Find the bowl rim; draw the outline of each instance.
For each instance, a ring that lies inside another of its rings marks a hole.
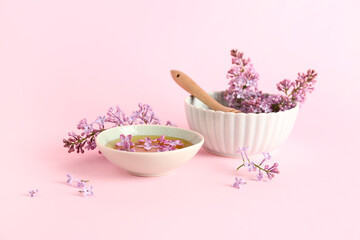
[[[119,126],[107,129],[103,131],[97,135],[95,141],[98,148],[101,148],[98,146],[101,146],[105,148],[109,151],[115,152],[121,154],[128,154],[133,155],[140,154],[144,155],[145,154],[150,154],[153,156],[163,154],[175,154],[184,151],[188,151],[189,149],[196,148],[200,145],[200,147],[203,145],[204,141],[204,137],[199,133],[195,131],[179,127],[170,126],[162,125],[141,124],[133,124],[135,125],[131,125]],[[136,152],[120,151],[106,146],[100,143],[98,139],[99,136],[102,135],[111,130],[114,131],[114,129],[135,127],[137,126],[141,126],[156,127],[161,128],[176,129],[180,129],[191,133],[196,135],[200,137],[200,141],[198,143],[192,144],[193,145],[181,149],[177,149],[172,151],[156,152]]]
[[[220,113],[228,115],[239,115],[246,116],[253,115],[258,116],[265,115],[284,114],[288,112],[294,111],[298,111],[299,109],[299,104],[297,101],[295,107],[292,108],[284,111],[275,112],[263,113],[245,113],[241,112],[239,113],[229,112],[217,111],[210,109],[201,108],[194,105],[190,103],[190,99],[193,98],[197,98],[192,95],[188,95],[184,100],[185,106],[196,109],[203,112],[216,113]],[[219,93],[223,93],[226,91],[213,91],[209,92],[206,93],[210,94]]]

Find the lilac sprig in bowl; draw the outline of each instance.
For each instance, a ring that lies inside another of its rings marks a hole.
[[[205,140],[204,145],[205,150],[211,153],[231,157],[240,157],[238,149],[242,147],[249,147],[248,154],[253,156],[260,155],[264,152],[272,152],[281,146],[289,136],[295,124],[300,105],[305,101],[307,93],[311,93],[314,89],[315,79],[317,75],[314,70],[309,70],[305,73],[299,73],[295,81],[291,81],[286,79],[277,84],[277,88],[282,94],[272,94],[264,93],[258,89],[259,74],[255,70],[250,59],[245,59],[243,53],[233,50],[231,51],[232,61],[232,66],[227,75],[229,82],[229,87],[224,91],[217,91],[208,93],[216,100],[223,105],[242,111],[239,113],[215,111],[210,109],[203,103],[195,97],[190,96],[185,99],[185,109],[189,128],[202,134]]]

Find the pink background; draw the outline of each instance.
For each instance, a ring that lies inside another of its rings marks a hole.
[[[358,1],[188,1],[102,1],[84,0],[40,1],[0,0],[0,60],[1,102],[0,239],[279,239],[360,239],[359,223],[360,207],[358,170],[360,166],[358,148],[360,131],[358,93],[360,74],[360,22]],[[135,177],[116,167],[94,151],[83,154],[69,154],[62,146],[62,140],[70,130],[75,130],[77,122],[84,117],[92,120],[112,106],[119,104],[128,114],[137,108],[138,102],[150,104],[162,121],[172,120],[181,127],[188,128],[183,107],[183,99],[188,95],[171,80],[169,69],[178,69],[187,73],[208,91],[225,89],[227,85],[226,72],[230,66],[229,50],[236,47],[252,58],[261,78],[259,85],[264,91],[275,92],[275,83],[285,78],[294,79],[298,73],[313,67],[319,74],[316,89],[302,108],[292,135],[274,158],[280,165],[281,174],[270,182],[256,182],[253,175],[244,170],[235,172],[240,160],[213,156],[202,150],[190,161],[167,176],[154,178]],[[91,181],[96,195],[85,199],[65,183],[67,173]],[[246,179],[248,184],[240,190],[230,187],[236,176]],[[26,196],[29,189],[39,188],[39,193],[33,198]]]

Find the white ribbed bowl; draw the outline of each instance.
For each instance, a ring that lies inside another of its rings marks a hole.
[[[205,141],[203,147],[209,152],[218,155],[233,157],[239,157],[237,150],[241,147],[250,147],[248,154],[254,156],[262,154],[262,152],[271,152],[275,150],[284,143],[290,134],[295,123],[299,108],[298,104],[292,109],[275,113],[262,113],[258,114],[252,113],[235,113],[216,111],[210,110],[206,105],[196,98],[192,96],[188,96],[185,100],[185,109],[187,119],[190,129],[200,133],[204,136]],[[227,105],[223,97],[225,92],[209,92],[212,97],[222,104]]]

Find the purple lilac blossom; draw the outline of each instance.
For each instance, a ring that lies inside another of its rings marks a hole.
[[[264,158],[259,165],[260,167],[266,160],[270,160],[271,158],[271,157],[270,153],[266,152],[261,153],[264,155]]]
[[[172,151],[177,149],[170,145],[162,145],[160,146],[159,147],[158,152]]]
[[[251,162],[247,164],[248,170],[249,172],[254,171],[256,171],[257,168],[256,167],[254,163],[255,162]]]
[[[91,186],[88,187],[84,186],[79,192],[83,194],[84,197],[91,196],[94,194],[92,190],[93,187]]]
[[[87,119],[83,118],[85,119],[83,119],[78,123],[77,128],[81,130],[83,130],[83,133],[82,131],[81,136],[87,136],[91,134],[94,129],[93,130],[93,125],[92,123],[88,124],[87,121]]]
[[[100,130],[103,130],[105,128],[106,116],[100,117],[102,116],[98,116],[96,120],[95,119],[95,123],[97,123],[99,127]]]
[[[133,152],[135,151],[133,147],[134,147],[134,143],[131,141],[132,137],[132,135],[128,135],[126,136],[122,134],[120,136],[120,141],[115,144],[117,145],[115,145],[118,149],[119,150],[124,151]]]
[[[247,152],[249,149],[249,147],[238,147],[240,148],[236,151],[239,152]]]
[[[157,148],[157,146],[155,145],[153,145],[153,139],[152,141],[149,137],[145,137],[145,140],[142,139],[138,141],[141,143],[143,143],[141,146],[140,144],[136,146],[143,148],[147,151],[151,150],[153,148]]]
[[[164,144],[165,144],[166,139],[165,141],[165,135],[161,135],[160,137],[155,140],[157,141],[159,145]]]
[[[263,178],[263,174],[260,168],[259,171],[257,175],[256,176],[258,181],[261,181]]]
[[[240,189],[241,185],[245,185],[246,183],[243,179],[235,177],[235,182],[233,183],[233,187]]]
[[[67,180],[66,182],[71,185],[73,185],[73,183],[77,183],[78,181],[79,180],[74,178],[69,174],[66,175],[68,179]]]
[[[310,93],[314,90],[314,86],[316,82],[316,78],[317,74],[314,70],[309,69],[306,73],[298,73],[297,79],[295,81],[291,82],[292,81],[286,79],[278,83],[277,86],[278,90],[285,93],[290,99],[290,100],[298,102],[301,104],[305,101],[307,92],[308,93]]]
[[[90,181],[88,180],[83,180],[77,179],[73,177],[69,174],[67,174],[67,178],[68,178],[66,182],[71,185],[73,186],[76,185],[76,187],[81,188],[85,187],[86,183]]]
[[[78,130],[82,130],[80,134],[76,134],[75,132],[68,132],[68,139],[63,139],[64,147],[67,148],[69,153],[74,152],[81,153],[85,153],[84,148],[87,150],[93,150],[96,148],[96,144],[95,140],[97,135],[102,131],[106,130],[106,123],[110,123],[114,124],[110,127],[138,124],[160,124],[159,118],[155,115],[152,109],[149,105],[145,104],[139,104],[139,110],[134,112],[131,116],[127,117],[118,105],[116,108],[110,108],[107,112],[107,116],[98,116],[94,122],[88,123],[87,119],[82,119],[77,125]],[[166,125],[169,126],[177,126],[173,123],[167,120]]]
[[[167,144],[173,147],[179,146],[183,146],[185,144],[180,140],[168,140]]]
[[[87,185],[85,184],[89,181],[82,180],[79,180],[77,183],[77,188],[83,188]]]
[[[316,74],[314,70],[308,70],[307,73],[298,74],[298,78],[293,82],[287,79],[280,82],[277,85],[278,90],[286,95],[261,93],[263,92],[258,89],[257,83],[259,79],[259,75],[255,70],[250,59],[245,59],[243,53],[236,50],[231,50],[232,66],[228,72],[227,77],[229,80],[229,87],[225,92],[224,97],[229,107],[232,107],[237,109],[244,113],[265,113],[283,111],[288,110],[296,106],[296,102],[303,103],[307,93],[311,93],[314,88]]]
[[[133,114],[134,115],[130,116],[129,125],[134,124],[134,119],[137,119],[139,124],[147,124],[160,125],[160,121],[159,121],[158,117],[156,117],[152,109],[149,105],[140,103],[139,105],[138,105],[140,109],[137,111],[133,112]]]
[[[34,197],[37,192],[38,194],[38,189],[34,190],[30,190],[29,193],[30,197]]]
[[[165,125],[167,126],[171,126],[176,127],[178,126],[174,123],[168,120]]]

